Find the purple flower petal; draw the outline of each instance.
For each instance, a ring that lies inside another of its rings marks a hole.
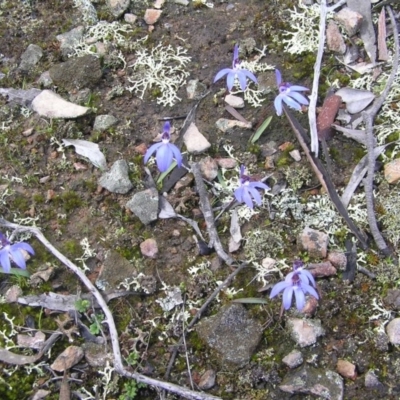
[[[249,193],[250,193],[257,205],[260,206],[262,202],[261,196],[257,189],[253,187],[249,186],[247,188]]]
[[[227,76],[227,87],[229,91],[233,91],[232,90],[234,84],[236,73],[237,72],[231,71]]]
[[[241,186],[234,191],[234,195],[237,201],[241,203],[243,202],[243,196],[244,188],[245,187]]]
[[[291,84],[290,89],[292,91],[309,91],[309,89],[303,86],[294,85],[292,86]]]
[[[169,121],[166,121],[163,127],[163,132],[169,134],[170,132],[170,130],[171,126]]]
[[[157,166],[160,172],[165,172],[170,166],[173,160],[173,153],[170,147],[170,143],[162,143],[162,144],[157,151],[156,160]]]
[[[17,250],[22,249],[33,255],[35,254],[35,253],[32,247],[27,243],[23,242],[18,242],[20,243],[16,243],[11,246],[12,248]]]
[[[239,48],[238,44],[235,44],[234,48],[233,57],[233,67],[235,67],[235,63],[239,61]]]
[[[284,307],[286,310],[290,308],[291,306],[293,294],[294,288],[292,287],[287,287],[284,291],[282,300]]]
[[[244,69],[241,70],[242,74],[243,74],[248,78],[257,84],[258,84],[258,83],[257,79],[253,73],[248,70]]]
[[[177,163],[178,167],[181,167],[182,163],[182,155],[178,147],[175,145],[171,143],[170,142],[169,146],[174,156]]]
[[[4,272],[9,273],[11,268],[11,265],[9,257],[8,251],[6,248],[2,248],[4,249],[0,250],[0,264],[2,267],[4,271]]]
[[[317,299],[319,299],[319,296],[317,292],[312,286],[303,284],[302,283],[301,287],[304,292],[310,294]]]
[[[295,295],[296,299],[296,306],[298,310],[299,311],[300,311],[304,308],[305,304],[305,295],[302,289],[298,287],[297,286],[294,290]]]
[[[274,106],[276,110],[277,115],[280,116],[282,115],[283,108],[282,107],[282,95],[278,95],[275,99],[274,102]]]
[[[257,188],[266,190],[270,190],[270,187],[267,185],[261,182],[251,182],[250,181],[249,186],[253,188]]]
[[[244,92],[247,86],[247,81],[246,76],[243,72],[243,70],[241,70],[237,72],[236,75],[238,77],[240,85],[241,90]]]
[[[294,99],[299,103],[304,105],[308,105],[309,103],[307,99],[301,94],[296,92],[289,92],[287,95]]]
[[[26,269],[26,263],[22,252],[18,249],[13,248],[13,246],[11,246],[9,253],[17,266],[22,269]]]
[[[253,202],[247,187],[245,185],[243,188],[243,200],[248,207],[252,209],[254,208]]]
[[[163,145],[163,142],[159,142],[159,143],[154,144],[147,150],[145,155],[144,158],[144,164],[146,164],[153,153],[157,151],[159,147]]]
[[[282,95],[282,100],[289,106],[297,110],[301,110],[301,106],[295,101],[293,99],[286,95],[284,95],[283,97]]]
[[[280,71],[277,69],[275,69],[276,81],[278,88],[281,85],[282,81],[282,77]]]
[[[214,79],[214,83],[220,79],[227,74],[231,73],[232,69],[226,68],[218,72]]]
[[[274,286],[271,291],[270,296],[271,299],[277,295],[283,290],[290,286],[284,280],[283,282],[279,282],[276,284]]]
[[[313,276],[308,270],[302,269],[301,270],[300,275],[304,275],[309,279],[307,280],[313,284],[314,287],[315,285],[315,280]]]

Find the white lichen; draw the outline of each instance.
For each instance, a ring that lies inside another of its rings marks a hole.
[[[132,69],[132,74],[128,80],[132,85],[127,87],[126,89],[136,94],[142,99],[147,91],[155,88],[157,99],[157,103],[166,106],[172,106],[177,102],[181,100],[177,94],[180,87],[186,83],[186,79],[189,75],[187,69],[187,65],[190,61],[192,57],[187,56],[187,50],[179,46],[175,48],[170,45],[166,46],[160,44],[149,51],[143,47],[139,47],[136,51],[136,61],[128,67]]]

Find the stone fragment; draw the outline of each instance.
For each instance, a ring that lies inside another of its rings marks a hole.
[[[23,292],[20,286],[18,285],[12,285],[6,292],[5,297],[6,303],[12,303],[17,302],[19,297],[22,296]]]
[[[290,150],[289,155],[297,162],[301,161],[301,156],[299,150],[296,149],[291,151]]]
[[[95,131],[102,132],[117,124],[118,123],[118,119],[111,115],[97,115],[94,122],[93,129]]]
[[[0,95],[7,96],[8,102],[18,104],[26,107],[30,107],[33,101],[42,91],[34,88],[26,90],[21,89],[5,88],[0,88]]]
[[[383,384],[381,383],[373,370],[369,370],[365,375],[365,387],[368,388],[378,388],[383,386]]]
[[[236,160],[232,158],[220,158],[216,160],[218,165],[222,168],[227,169],[231,169],[236,168],[238,164]]]
[[[313,395],[320,399],[333,400],[343,400],[344,387],[342,378],[335,372],[318,368],[313,368],[306,365],[298,369],[288,372],[279,387],[282,391],[293,394],[306,395]]]
[[[294,350],[291,352],[282,359],[282,362],[290,368],[292,369],[297,367],[301,365],[303,362],[303,357],[301,352],[297,350]]]
[[[86,29],[82,26],[78,26],[78,27],[72,29],[72,30],[56,36],[57,40],[60,42],[60,49],[62,54],[65,60],[69,55],[73,54],[73,47],[83,38],[83,34],[85,30]]]
[[[156,258],[158,253],[158,248],[156,240],[152,238],[149,238],[144,241],[140,244],[140,248],[142,255],[151,258]]]
[[[17,340],[18,346],[25,347],[23,348],[41,349],[46,339],[46,335],[42,332],[41,331],[37,331],[34,336],[19,334],[17,336]]]
[[[330,252],[328,255],[328,261],[336,268],[340,270],[345,270],[347,265],[347,258],[345,253],[339,252]]]
[[[361,26],[363,20],[363,16],[359,13],[353,10],[348,7],[344,7],[339,11],[335,14],[334,18],[344,29],[349,37],[354,36],[359,30]]]
[[[219,130],[225,133],[232,133],[232,132],[236,127],[246,129],[251,129],[252,127],[251,123],[246,123],[241,121],[235,120],[231,120],[223,118],[221,118],[216,121],[216,125]]]
[[[329,241],[329,237],[326,233],[322,232],[306,227],[300,235],[299,238],[299,244],[301,248],[309,252],[312,257],[321,258],[325,258],[327,254],[327,249]]]
[[[106,172],[101,176],[99,180],[99,184],[110,192],[115,193],[125,194],[129,192],[133,187],[128,175],[129,171],[128,163],[124,160],[117,160],[113,165],[110,170]]]
[[[147,9],[145,12],[144,19],[147,25],[154,25],[158,20],[160,17],[162,13],[162,11],[161,10],[153,9]]]
[[[40,115],[45,117],[52,118],[63,118],[72,119],[77,118],[86,114],[92,110],[90,108],[81,106],[67,101],[57,94],[49,90],[43,90],[40,94],[36,96],[32,102],[32,109]]]
[[[216,380],[216,373],[214,370],[210,369],[211,370],[207,370],[201,377],[198,385],[201,390],[208,390],[212,388],[215,384]]]
[[[141,221],[145,225],[157,220],[158,216],[159,198],[157,190],[153,188],[149,188],[149,189],[139,192],[134,195],[131,200],[127,202],[126,207],[130,209]]]
[[[183,138],[184,143],[188,152],[197,154],[205,151],[212,146],[209,141],[201,134],[196,125],[192,122],[189,126],[184,135]]]
[[[374,331],[374,335],[373,338],[374,344],[377,350],[383,353],[387,352],[389,347],[389,340],[388,336],[385,332],[378,330],[379,331]]]
[[[76,346],[69,346],[58,356],[54,362],[50,367],[55,371],[62,372],[69,369],[73,366],[80,362],[84,355],[83,348]]]
[[[393,184],[397,183],[400,179],[400,159],[398,158],[388,163],[384,166],[384,175],[386,180],[389,184]]]
[[[337,274],[337,271],[335,267],[328,261],[320,263],[312,263],[308,264],[308,269],[315,278],[333,276]]]
[[[124,16],[124,18],[125,22],[126,22],[133,25],[137,20],[138,17],[135,15],[130,13],[126,13]]]
[[[209,181],[212,181],[217,177],[218,173],[218,166],[216,161],[211,157],[208,157],[201,159],[199,163],[201,173],[204,178]]]
[[[264,167],[266,170],[270,170],[275,168],[274,159],[275,159],[274,156],[267,156],[265,159],[264,163]]]
[[[217,359],[225,368],[231,368],[236,369],[241,367],[249,362],[250,358],[261,339],[263,330],[261,324],[256,320],[251,318],[244,306],[240,304],[228,304],[220,309],[218,313],[211,317],[203,319],[198,325],[196,329],[200,337],[206,342],[208,346],[216,351]]]
[[[337,372],[342,376],[349,379],[354,380],[357,378],[357,373],[356,366],[347,360],[339,359],[337,363]]]
[[[303,319],[297,318],[288,318],[286,326],[292,338],[300,347],[304,347],[312,345],[316,343],[318,337],[325,334],[325,330],[322,328],[320,320]]]
[[[193,79],[195,80],[189,80],[186,87],[187,98],[191,100],[195,100],[200,99],[205,91],[206,91],[207,87],[197,79]]]
[[[239,109],[244,108],[245,102],[244,104],[244,99],[238,96],[232,95],[233,94],[228,94],[225,98],[225,103],[236,109]]]
[[[338,26],[337,25],[334,21],[330,20],[328,23],[327,27],[326,34],[327,45],[328,49],[336,53],[343,54],[346,52],[346,45],[342,35],[339,30]]]
[[[32,69],[40,60],[43,55],[43,51],[40,46],[34,44],[30,44],[25,51],[21,56],[21,61],[19,67],[20,70],[24,71],[28,71]]]
[[[108,8],[111,13],[115,18],[119,18],[127,9],[129,6],[130,0],[106,0],[106,3]]]
[[[91,342],[85,342],[82,346],[84,353],[85,359],[91,367],[99,368],[103,367],[107,365],[107,363],[111,364],[113,360],[113,354],[106,351],[107,347],[103,344],[99,344]]]
[[[92,55],[86,55],[76,58],[72,58],[65,62],[55,65],[48,70],[51,78],[56,85],[71,91],[88,87],[94,87],[102,77],[102,72],[100,59]]]
[[[39,389],[33,396],[31,399],[32,400],[40,400],[44,399],[49,395],[51,394],[51,391],[43,390],[44,389]]]
[[[155,0],[154,4],[154,8],[159,9],[161,9],[165,2],[165,0]]]
[[[400,343],[400,318],[396,318],[391,321],[390,321],[386,327],[386,331],[390,342],[394,345],[399,345]]]
[[[52,86],[53,82],[50,76],[49,71],[44,71],[40,76],[38,80],[38,84],[43,88],[48,88]]]

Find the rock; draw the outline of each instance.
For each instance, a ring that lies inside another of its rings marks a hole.
[[[112,15],[116,18],[118,18],[126,11],[129,6],[130,0],[106,0],[106,4],[108,8]]]
[[[221,118],[216,121],[216,125],[219,130],[225,133],[232,133],[233,129],[237,127],[247,129],[251,129],[252,127],[251,123],[246,123],[241,121],[235,120],[231,120],[223,118]]]
[[[290,150],[289,155],[297,162],[301,161],[301,156],[299,150],[296,149],[291,151]]]
[[[40,115],[50,118],[65,118],[72,119],[77,118],[86,114],[92,110],[90,108],[81,106],[67,101],[57,94],[49,90],[44,90],[37,96],[36,96],[32,102],[32,109]]]
[[[383,332],[379,330],[378,331],[374,331],[374,335],[373,339],[375,346],[377,350],[383,353],[388,351],[389,344],[389,340],[388,335],[384,332]]]
[[[158,248],[156,240],[152,238],[149,238],[144,241],[140,244],[140,248],[142,255],[151,258],[156,258],[158,253]]]
[[[0,88],[0,95],[7,96],[8,101],[9,103],[18,104],[26,107],[30,107],[33,101],[42,91],[38,89],[34,89],[34,88],[26,90],[21,89],[5,88]]]
[[[332,265],[329,261],[325,261],[327,262],[319,263],[314,263],[308,264],[308,269],[315,278],[320,277],[326,277],[333,276],[337,274],[337,270]]]
[[[159,9],[161,9],[165,3],[166,0],[155,0],[154,4],[154,8]]]
[[[126,207],[130,209],[141,221],[145,225],[157,220],[158,214],[159,202],[159,198],[157,190],[152,188],[139,192],[134,195],[131,200],[127,202]]]
[[[147,25],[154,25],[158,20],[160,17],[162,13],[162,11],[161,10],[153,9],[147,9],[145,12],[144,19]]]
[[[273,156],[268,156],[265,158],[264,165],[264,169],[269,170],[276,168],[274,163],[275,157]]]
[[[261,339],[262,335],[263,329],[260,323],[250,317],[246,309],[240,304],[228,304],[220,309],[216,315],[202,320],[199,324],[196,329],[200,337],[213,349],[217,352],[219,362],[226,368],[239,368],[249,362],[250,358]]]
[[[321,258],[325,258],[327,254],[327,249],[329,241],[329,238],[327,234],[310,228],[306,227],[300,235],[299,238],[299,244],[301,248],[309,252],[312,257]]]
[[[285,356],[282,360],[282,362],[290,368],[292,369],[297,367],[301,365],[303,362],[303,357],[300,351],[296,350],[293,350],[292,352]]]
[[[375,373],[373,370],[369,370],[365,375],[365,387],[368,388],[378,388],[383,386],[384,385],[380,382]]]
[[[24,71],[28,71],[32,69],[39,61],[43,55],[43,52],[40,46],[34,44],[30,44],[25,51],[21,56],[21,61],[19,67],[20,70]]]
[[[397,183],[400,179],[400,159],[397,158],[392,161],[388,163],[384,166],[384,175],[386,180],[389,184],[393,184]]]
[[[75,28],[74,28],[70,31],[56,36],[57,39],[60,43],[60,49],[65,60],[69,55],[73,54],[73,48],[83,37],[83,36],[85,29],[83,26],[79,26]]]
[[[260,145],[261,151],[262,156],[265,157],[274,155],[277,151],[277,143],[273,141],[270,141],[270,142]]]
[[[388,289],[387,294],[384,299],[384,304],[389,306],[392,310],[399,311],[400,309],[400,290],[398,289]]]
[[[328,261],[336,268],[340,270],[345,270],[347,265],[347,258],[345,253],[339,252],[330,252],[328,255]]]
[[[354,11],[348,7],[344,7],[339,11],[335,14],[334,18],[344,29],[348,35],[350,37],[354,36],[359,30],[361,26],[363,19],[362,15],[355,11]]]
[[[136,21],[138,17],[136,15],[128,13],[127,12],[124,16],[125,23],[126,22],[130,24],[134,24]]]
[[[50,76],[49,71],[44,71],[40,76],[38,80],[39,85],[44,88],[48,88],[52,86],[53,82]]]
[[[237,160],[236,160],[232,158],[218,158],[220,159],[216,159],[217,163],[221,168],[228,169],[232,169],[237,167]]]
[[[207,89],[207,87],[197,79],[193,80],[189,80],[186,87],[187,98],[191,100],[197,100],[201,98],[203,94]]]
[[[339,359],[337,363],[337,372],[342,376],[349,379],[354,380],[358,377],[357,376],[356,366],[347,360]]]
[[[77,104],[82,104],[80,105],[87,103],[90,99],[91,94],[91,90],[87,88],[81,90],[72,92],[69,97],[69,101],[70,101]]]
[[[103,344],[99,344],[91,342],[86,342],[81,346],[84,352],[84,356],[86,360],[91,367],[99,368],[107,365],[107,363],[111,364],[113,361],[113,354],[106,351],[108,347]]]
[[[324,335],[325,333],[324,329],[322,328],[320,320],[303,319],[297,318],[288,318],[286,326],[292,338],[300,347],[304,347],[312,345],[316,343],[318,337]]]
[[[50,394],[51,394],[51,391],[47,391],[42,389],[39,389],[33,396],[31,399],[32,400],[41,400],[45,398]]]
[[[394,345],[399,345],[400,343],[400,318],[396,318],[391,321],[387,324],[386,331],[389,338],[390,343]]]
[[[113,165],[110,170],[104,173],[100,178],[98,182],[103,187],[109,191],[113,193],[117,193],[124,194],[128,193],[133,187],[128,175],[129,169],[128,163],[124,160],[117,160]]]
[[[283,378],[282,384],[278,386],[282,391],[294,394],[310,394],[322,399],[337,400],[343,400],[344,387],[342,378],[335,372],[327,370],[313,368],[306,365],[294,371],[289,371],[287,375]]]
[[[212,181],[217,177],[218,173],[218,166],[216,161],[211,157],[207,157],[200,160],[199,165],[201,173],[204,179],[209,180],[207,181]]]
[[[198,385],[201,390],[208,390],[212,388],[215,384],[216,380],[216,373],[214,370],[210,369],[211,370],[207,370],[201,377]]]
[[[189,4],[189,0],[172,0],[173,3],[181,5],[186,6]]]
[[[69,346],[58,356],[54,362],[50,367],[55,371],[62,372],[69,369],[73,366],[80,362],[84,355],[83,348],[76,346]]]
[[[55,65],[48,70],[51,78],[56,85],[68,90],[74,90],[89,87],[89,88],[95,86],[102,77],[102,72],[99,58],[92,55],[87,55],[77,58],[72,58],[65,62]]]
[[[245,107],[244,99],[238,96],[232,95],[233,94],[229,94],[224,98],[225,103],[236,109],[240,109]]]
[[[197,154],[205,151],[212,146],[209,141],[201,134],[196,125],[192,122],[189,126],[184,135],[183,138],[184,143],[188,152]]]
[[[23,292],[20,286],[18,285],[13,285],[6,291],[5,298],[6,303],[13,303],[18,301],[18,298],[22,296]]]
[[[113,290],[117,289],[118,285],[126,279],[131,278],[137,274],[137,272],[130,262],[125,258],[120,255],[114,250],[109,250],[106,254],[103,264],[101,267],[99,275],[96,281],[96,286],[105,290]]]
[[[118,119],[111,115],[97,115],[95,119],[93,129],[95,131],[101,132],[106,130],[115,125],[118,123]]]
[[[334,21],[330,20],[328,23],[327,27],[326,34],[327,45],[328,49],[336,53],[343,54],[346,52],[346,45],[337,25]]]
[[[40,350],[45,342],[46,339],[46,335],[42,332],[41,331],[37,331],[34,336],[19,334],[17,336],[17,340],[18,346],[26,348],[38,349]]]

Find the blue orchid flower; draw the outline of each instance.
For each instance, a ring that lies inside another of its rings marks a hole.
[[[303,264],[300,260],[293,263],[293,271],[286,276],[285,280],[277,283],[272,289],[270,296],[271,299],[282,291],[283,291],[283,297],[282,301],[285,311],[291,307],[292,303],[293,293],[295,296],[297,309],[300,311],[304,308],[306,301],[305,295],[309,293],[317,299],[319,299],[319,295],[315,289],[315,280],[311,273],[303,268]]]
[[[22,250],[26,251],[32,255],[34,255],[34,251],[32,247],[28,244],[24,242],[15,243],[11,245],[10,241],[0,232],[0,265],[5,273],[9,273],[11,269],[11,261],[13,261],[18,267],[22,269],[26,269],[26,264]]]
[[[282,101],[286,103],[290,107],[296,110],[301,110],[301,105],[308,105],[309,103],[306,97],[299,93],[298,92],[308,91],[309,89],[305,87],[301,86],[293,85],[287,82],[282,82],[282,77],[280,72],[277,68],[275,71],[277,85],[279,89],[279,95],[275,98],[274,103],[275,108],[278,116],[282,115]]]
[[[147,151],[144,158],[144,163],[146,164],[151,156],[156,152],[156,160],[157,166],[160,172],[164,172],[168,170],[174,157],[176,161],[179,168],[182,164],[182,155],[178,147],[170,142],[170,124],[168,120],[164,125],[163,129],[163,133],[161,138],[161,142],[155,144],[150,147]]]
[[[240,168],[240,177],[239,179],[240,183],[240,187],[235,190],[234,195],[237,201],[241,203],[245,203],[248,207],[253,209],[254,205],[253,204],[253,199],[256,204],[260,206],[262,201],[261,196],[258,189],[270,190],[269,186],[261,182],[251,181],[250,177],[244,174],[245,168],[243,164]]]
[[[220,79],[227,74],[227,87],[229,91],[233,91],[232,90],[236,77],[239,81],[240,87],[242,91],[245,91],[247,84],[247,78],[258,84],[257,80],[254,74],[248,70],[240,68],[239,51],[239,46],[236,44],[234,48],[232,68],[225,68],[218,72],[214,79],[214,83]]]

